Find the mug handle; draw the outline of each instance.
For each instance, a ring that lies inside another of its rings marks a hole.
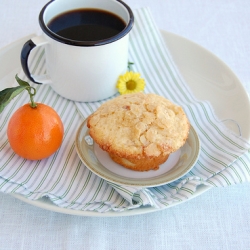
[[[32,38],[25,43],[21,51],[21,65],[24,72],[28,79],[37,84],[51,84],[51,80],[49,76],[45,74],[46,75],[39,75],[41,76],[36,75],[32,75],[29,69],[28,64],[28,60],[31,50],[32,50],[36,47],[42,46],[48,44],[48,41],[41,35],[42,36],[37,36]]]

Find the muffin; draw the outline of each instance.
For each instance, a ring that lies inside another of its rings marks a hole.
[[[182,108],[161,96],[154,94],[135,93],[133,94],[122,95],[110,100],[103,104],[92,114],[88,117],[87,124],[90,135],[93,139],[103,150],[108,152],[113,161],[127,168],[137,171],[157,170],[160,164],[164,163],[168,159],[169,155],[183,146],[188,137],[190,126],[188,119]]]

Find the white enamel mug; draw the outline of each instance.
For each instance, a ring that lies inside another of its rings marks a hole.
[[[33,82],[40,84],[50,84],[55,91],[62,96],[68,99],[81,102],[90,102],[105,99],[113,95],[117,92],[116,87],[117,78],[126,71],[128,62],[128,43],[129,33],[133,27],[134,17],[130,8],[123,2],[119,0],[54,0],[46,4],[41,11],[39,17],[39,24],[44,34],[33,38],[25,43],[21,52],[21,61],[22,67],[27,77]],[[126,23],[126,27],[119,33],[113,37],[97,41],[81,41],[71,40],[60,36],[50,30],[47,25],[52,19],[61,14],[73,10],[81,9],[88,8],[99,9],[113,13],[120,17]],[[30,51],[39,46],[44,46],[45,50],[46,70],[46,75],[31,75],[28,65],[28,60]]]

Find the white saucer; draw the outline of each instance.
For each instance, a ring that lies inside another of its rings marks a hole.
[[[166,184],[174,181],[180,178],[188,172],[190,171],[198,159],[200,148],[200,142],[197,134],[193,127],[191,126],[188,139],[182,148],[170,155],[167,161],[160,166],[158,170],[153,170],[142,172],[134,171],[123,167],[115,162],[109,157],[108,153],[104,151],[95,143],[93,141],[89,135],[89,130],[86,125],[87,118],[80,126],[76,134],[75,144],[76,146],[76,150],[80,158],[87,168],[103,179],[121,185],[140,187],[152,187]]]

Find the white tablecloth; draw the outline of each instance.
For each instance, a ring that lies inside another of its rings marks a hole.
[[[249,197],[250,183],[223,188],[214,188],[196,198],[177,206],[153,213],[128,217],[105,218],[93,217],[83,217],[61,214],[40,209],[22,202],[8,195],[0,193],[0,249],[136,249],[250,249],[250,201]],[[249,30],[250,18],[250,2],[246,0],[222,0],[218,1],[200,0],[127,0],[126,2],[133,8],[149,6],[159,28],[181,35],[201,45],[215,54],[225,62],[235,73],[250,93],[250,34]],[[0,0],[0,48],[26,35],[40,31],[37,19],[40,10],[47,1],[43,0],[22,1],[12,0]]]

